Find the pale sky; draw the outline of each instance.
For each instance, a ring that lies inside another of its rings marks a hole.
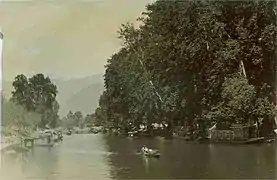
[[[120,42],[117,38],[118,36],[117,31],[120,25],[129,21],[134,23],[145,9],[145,5],[154,0],[96,0],[70,1],[47,2],[40,0],[38,1],[26,1],[4,2],[0,3],[0,26],[4,35],[3,51],[4,71],[3,75],[5,80],[12,80],[18,74],[22,73],[29,75],[34,73],[41,72],[52,77],[58,77],[63,78],[88,76],[93,74],[104,73],[104,67],[107,59],[120,48]]]

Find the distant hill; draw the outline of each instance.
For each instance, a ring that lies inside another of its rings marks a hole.
[[[98,75],[94,75],[82,78],[71,79],[67,80],[53,79],[52,81],[57,85],[59,92],[57,98],[58,101],[60,105],[60,115],[63,116],[67,114],[69,110],[75,111],[80,110],[83,114],[92,113],[98,105],[98,101],[101,94],[104,89],[104,79],[102,74],[96,74]],[[78,100],[81,99],[83,100]]]
[[[75,111],[79,110],[84,114],[92,113],[97,108],[100,95],[101,95],[104,89],[104,79],[102,74],[94,75],[82,78],[71,79],[67,80],[57,79],[52,79],[53,83],[57,85],[59,93],[58,94],[57,99],[60,105],[60,112],[58,113],[62,116],[65,116],[69,110]],[[11,93],[12,89],[12,82],[3,82],[4,95],[9,98]]]
[[[94,83],[85,88],[84,88],[70,97],[65,103],[65,105],[64,109],[71,109],[75,111],[79,110],[84,113],[87,114],[93,112],[97,108],[99,100],[99,98],[102,93],[104,89],[104,88],[103,84],[98,83]]]

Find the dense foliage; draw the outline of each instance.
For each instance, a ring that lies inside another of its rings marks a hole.
[[[151,129],[150,123],[168,123],[168,130],[175,126],[186,125],[193,132],[202,132],[216,122],[227,126],[233,123],[262,123],[264,136],[272,133],[274,113],[274,100],[276,56],[276,1],[179,1],[175,0],[167,1],[159,0],[147,6],[145,11],[139,19],[142,25],[137,29],[131,23],[123,24],[119,32],[123,47],[107,61],[105,77],[105,91],[99,100],[99,107],[95,113],[95,117],[107,127],[127,131],[142,124],[147,125],[148,129]]]
[[[51,81],[49,77],[46,77],[42,74],[37,74],[30,78],[28,78],[22,74],[17,76],[13,82],[13,86],[14,90],[12,93],[11,101],[25,108],[29,112],[34,112],[41,115],[40,121],[38,125],[41,127],[45,127],[47,125],[51,127],[56,127],[59,116],[58,115],[59,105],[56,100],[56,96],[58,92],[56,87]]]
[[[81,111],[77,111],[73,113],[72,111],[69,111],[66,117],[64,117],[61,119],[60,126],[67,129],[71,129],[75,127],[82,129],[85,127],[91,127],[97,125],[95,122],[94,114],[88,114],[85,116],[84,117]]]
[[[36,113],[32,112],[28,112],[25,108],[12,102],[8,101],[4,98],[3,101],[3,109],[2,124],[3,135],[6,136],[17,136],[21,137],[25,135],[27,135],[32,132],[38,123],[39,118],[40,120],[40,115]]]

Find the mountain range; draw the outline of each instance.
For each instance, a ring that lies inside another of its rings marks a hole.
[[[77,111],[81,111],[84,115],[89,114],[94,112],[98,105],[99,98],[104,90],[104,79],[102,74],[97,74],[86,77],[70,79],[66,80],[62,79],[52,79],[52,82],[57,86],[58,90],[57,100],[60,105],[60,110],[59,112],[60,116],[65,116],[70,110],[74,112]],[[12,86],[12,82],[4,81],[3,84],[4,95],[7,97],[11,97],[11,91],[13,90]]]

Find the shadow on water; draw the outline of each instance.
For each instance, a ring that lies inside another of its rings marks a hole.
[[[113,176],[119,179],[135,178],[136,179],[148,179],[152,178],[157,179],[193,178],[216,179],[240,178],[244,179],[261,178],[266,178],[271,179],[276,178],[276,145],[242,145],[238,146],[228,145],[189,144],[181,140],[146,139],[141,138],[135,139],[115,137],[105,137],[110,152],[116,152],[110,156],[110,161]],[[162,156],[158,159],[152,158],[145,158],[137,153],[134,153],[144,144],[151,148],[156,148],[160,150]]]

